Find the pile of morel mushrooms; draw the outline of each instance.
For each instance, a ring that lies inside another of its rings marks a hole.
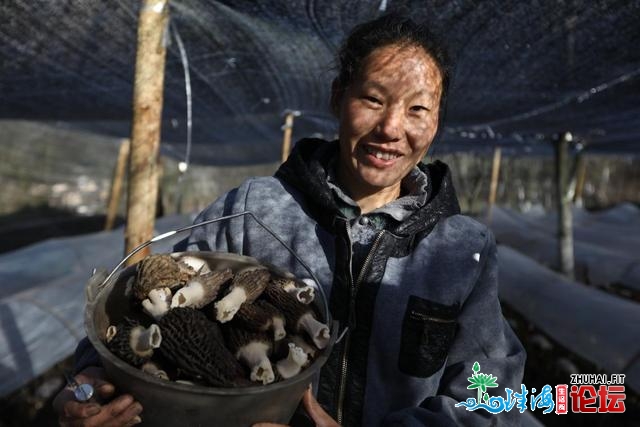
[[[105,336],[106,346],[118,357],[147,373],[163,379],[216,387],[235,387],[267,384],[294,376],[311,363],[318,351],[326,347],[330,337],[329,328],[319,321],[313,305],[314,288],[295,281],[271,274],[267,268],[257,267],[234,273],[229,269],[212,271],[206,261],[194,256],[176,256],[163,254],[146,256],[138,265],[135,277],[130,284],[135,306],[146,315],[126,317],[123,323],[109,326]]]

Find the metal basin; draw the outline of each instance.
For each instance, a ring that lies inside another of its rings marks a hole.
[[[105,331],[110,324],[115,324],[131,313],[131,301],[125,294],[127,280],[135,273],[135,265],[123,270],[111,280],[97,285],[97,289],[88,289],[89,300],[85,311],[85,325],[89,339],[99,354],[109,379],[113,382],[119,391],[132,394],[143,406],[143,426],[206,426],[247,427],[257,422],[287,423],[291,418],[305,391],[326,361],[337,336],[337,327],[329,318],[327,302],[321,292],[316,292],[315,302],[324,322],[331,325],[331,338],[327,347],[319,352],[311,365],[292,378],[272,384],[238,388],[217,388],[182,384],[158,379],[142,372],[112,354],[104,344]],[[174,255],[192,255],[206,260],[212,270],[231,268],[234,273],[261,264],[256,259],[235,254],[216,252],[182,252]],[[272,273],[287,277],[294,276],[273,266],[266,265]]]

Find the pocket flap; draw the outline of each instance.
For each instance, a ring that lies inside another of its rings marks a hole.
[[[408,375],[419,377],[428,377],[437,372],[443,366],[456,333],[457,325],[457,317],[460,310],[458,304],[449,306],[415,296],[410,296],[403,321],[399,361],[399,370]]]

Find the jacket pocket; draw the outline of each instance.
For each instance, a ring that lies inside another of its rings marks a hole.
[[[459,308],[458,304],[450,306],[445,305],[410,295],[403,321],[399,360],[399,370],[405,374],[417,377],[429,377],[438,371],[443,365],[456,333]]]

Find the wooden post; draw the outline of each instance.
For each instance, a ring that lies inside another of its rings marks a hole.
[[[577,160],[577,164],[576,169],[577,179],[573,202],[576,206],[581,207],[583,206],[583,202],[582,195],[584,190],[584,186],[586,177],[586,161],[583,154],[579,154]]]
[[[286,161],[289,155],[291,147],[291,139],[294,117],[300,116],[300,111],[294,110],[285,110],[285,123],[282,127],[283,131],[284,131],[282,148],[281,161],[283,163]]]
[[[114,169],[108,202],[106,219],[105,224],[105,230],[110,230],[113,228],[117,214],[120,202],[123,182],[126,171],[127,161],[129,157],[130,147],[130,139],[124,139],[120,144],[118,156],[116,165]]]
[[[555,141],[557,195],[558,213],[558,236],[560,267],[560,271],[570,279],[574,280],[574,262],[571,202],[569,195],[569,175],[570,168],[569,149],[569,145],[572,140],[572,134],[566,131],[559,139]]]
[[[129,253],[136,247],[152,238],[154,226],[158,188],[158,163],[161,123],[165,61],[165,41],[169,9],[168,0],[143,0],[139,17],[134,89],[133,94],[133,115],[127,208],[127,220],[125,240],[125,253]],[[129,260],[129,264],[135,263],[151,251],[148,247]]]
[[[499,179],[499,175],[501,159],[501,147],[495,147],[494,152],[492,166],[491,180],[490,187],[490,191],[488,203],[487,216],[487,224],[490,224],[492,219],[492,210],[496,200],[497,190]]]
[[[165,216],[165,210],[163,196],[163,181],[165,169],[165,165],[163,159],[159,157],[157,166],[158,168],[157,172],[158,190],[157,194],[156,203],[155,217],[161,217]]]

